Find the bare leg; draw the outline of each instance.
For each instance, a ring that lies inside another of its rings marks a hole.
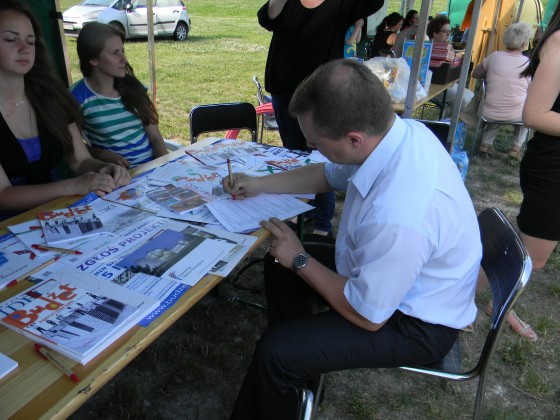
[[[551,254],[557,245],[558,241],[552,241],[538,238],[524,234],[525,233],[520,232],[520,235],[528,251],[531,258],[532,264],[532,271],[535,272],[543,268]]]

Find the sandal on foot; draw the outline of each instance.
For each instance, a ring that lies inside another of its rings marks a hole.
[[[507,321],[511,328],[520,336],[530,341],[534,342],[538,341],[538,336],[529,324],[526,323],[519,318],[513,310],[507,315]]]
[[[461,331],[465,332],[466,333],[473,333],[474,331],[474,324],[472,323],[462,328]]]
[[[491,157],[495,155],[496,153],[493,147],[490,145],[481,144],[479,148],[479,153],[484,156]]]
[[[521,320],[512,309],[507,316],[507,322],[514,331],[520,336],[530,341],[534,342],[538,341],[538,336],[535,332],[530,325]],[[489,302],[485,309],[485,313],[489,316],[492,317],[493,307],[492,302]]]

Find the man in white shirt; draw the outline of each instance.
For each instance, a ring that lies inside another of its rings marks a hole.
[[[389,95],[379,80],[364,66],[351,60],[336,60],[323,65],[299,86],[290,105],[290,110],[297,118],[310,148],[316,148],[333,163],[313,165],[257,179],[236,173],[233,187],[224,179],[225,188],[240,198],[264,192],[277,193],[325,192],[338,189],[347,192],[332,258],[325,244],[306,248],[286,224],[276,218],[261,223],[273,236],[265,271],[269,328],[260,338],[231,418],[295,418],[297,411],[297,389],[311,386],[320,374],[341,369],[431,364],[440,361],[454,344],[459,330],[474,321],[476,314],[474,298],[482,250],[475,211],[455,165],[436,137],[423,124],[410,120],[402,120],[393,113]],[[331,310],[313,315],[309,296],[318,296],[329,304]]]

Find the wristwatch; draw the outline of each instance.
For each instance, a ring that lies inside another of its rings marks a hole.
[[[292,271],[295,273],[307,266],[310,256],[307,252],[303,252],[298,254],[297,254],[293,257],[292,264]]]

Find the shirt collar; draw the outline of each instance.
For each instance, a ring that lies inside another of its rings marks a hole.
[[[406,126],[400,117],[396,116],[392,127],[374,150],[370,154],[362,165],[357,166],[350,178],[349,181],[352,182],[360,194],[365,197],[381,172],[385,167],[405,138]]]

